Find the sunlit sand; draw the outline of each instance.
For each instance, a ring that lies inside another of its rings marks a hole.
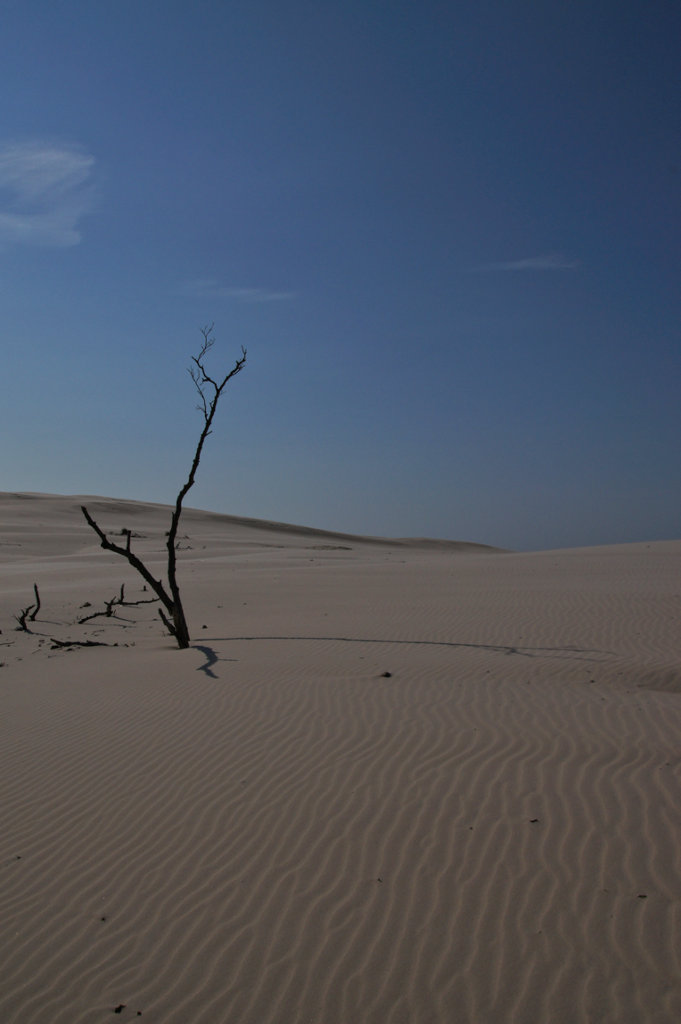
[[[3,823],[0,833],[1,1019],[6,1024],[76,1024],[118,1018],[172,1024],[232,1021],[241,1024],[412,1024],[540,1022],[671,1024],[681,1019],[681,760],[681,541],[519,554],[465,544],[355,537],[189,510],[182,518],[178,573],[193,643],[179,652],[150,604],[104,605],[121,591],[129,603],[150,597],[125,562],[102,550],[80,514],[80,497],[0,494],[0,753]],[[169,511],[164,506],[90,498],[87,505],[108,531],[132,529],[136,550],[161,573]],[[32,602],[37,582],[42,608],[19,632],[14,616]],[[55,648],[55,641],[102,644]]]

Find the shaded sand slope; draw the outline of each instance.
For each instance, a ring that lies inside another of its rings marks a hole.
[[[94,611],[125,582],[129,597],[144,596],[123,562],[101,550],[78,514],[79,499],[1,496],[0,503],[0,701],[0,771],[3,817],[0,835],[1,1020],[15,1024],[103,1022],[120,1006],[120,1018],[171,1024],[226,1022],[416,1024],[558,1021],[669,1024],[681,1018],[681,573],[681,541],[531,554],[343,537],[192,512],[184,521],[180,573],[196,644],[179,653],[164,636],[153,605],[120,608],[116,617],[73,626],[86,600]],[[134,543],[161,567],[167,509],[90,499],[103,526],[143,533]],[[29,602],[35,577],[44,603],[31,635],[13,632],[12,613]],[[52,651],[47,636],[99,639],[116,647]]]

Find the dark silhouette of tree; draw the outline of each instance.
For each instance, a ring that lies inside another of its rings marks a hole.
[[[189,647],[190,636],[177,582],[176,539],[185,496],[194,484],[205,441],[210,433],[219,400],[228,382],[242,370],[246,361],[246,350],[242,347],[242,354],[221,381],[213,378],[207,372],[205,364],[206,356],[214,344],[213,329],[212,325],[201,329],[203,344],[198,356],[193,357],[189,372],[199,396],[198,410],[202,413],[204,424],[195,451],[188,477],[177,496],[166,543],[167,549],[167,585],[161,580],[157,580],[143,562],[131,549],[131,531],[125,531],[126,543],[124,547],[111,541],[90,515],[86,507],[81,507],[85,519],[99,537],[102,547],[125,558],[129,563],[143,578],[160,600],[159,616],[181,649]]]

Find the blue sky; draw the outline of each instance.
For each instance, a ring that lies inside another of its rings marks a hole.
[[[260,0],[119,0],[115,3],[6,1],[0,4],[0,300],[3,353],[0,489],[103,494],[171,503],[187,472],[200,422],[186,367],[201,341],[200,326],[215,322],[215,375],[248,348],[248,366],[226,391],[190,503],[200,507],[351,532],[446,537],[528,549],[674,537],[681,534],[681,286],[681,8],[676,2],[481,0],[477,3]]]

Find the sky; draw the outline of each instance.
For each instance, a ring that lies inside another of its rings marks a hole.
[[[215,324],[209,367],[218,377],[247,349],[247,368],[226,387],[188,505],[350,533],[451,538],[527,550],[681,537],[681,7],[676,0],[448,0],[116,0],[0,0],[0,316],[3,368],[0,396],[0,490],[102,495],[172,503],[187,474],[202,423],[187,368],[201,345],[201,327]]]

